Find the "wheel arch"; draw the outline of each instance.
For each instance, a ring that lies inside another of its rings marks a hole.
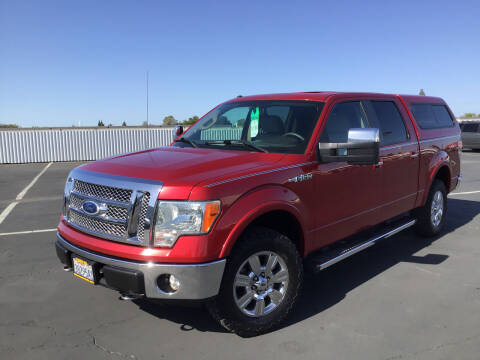
[[[430,173],[428,184],[428,187],[425,192],[423,196],[422,205],[424,205],[428,197],[428,195],[432,186],[433,182],[437,179],[441,180],[445,184],[447,195],[450,191],[451,181],[451,170],[449,165],[447,161],[442,161],[437,164]]]
[[[246,231],[253,226],[262,226],[270,228],[277,231],[290,238],[303,258],[305,249],[305,227],[301,215],[303,210],[298,208],[298,197],[292,192],[282,187],[275,188],[263,189],[255,192],[238,201],[227,213],[233,213],[230,219],[235,225],[229,233],[224,243],[219,256],[220,258],[228,256],[241,236]],[[248,206],[251,210],[245,213],[245,206]],[[254,198],[255,204],[253,207],[250,201]]]
[[[276,231],[288,237],[295,245],[300,254],[304,254],[304,234],[300,223],[296,217],[290,211],[284,210],[271,210],[259,216],[249,223],[242,233],[249,230],[251,227],[260,226],[266,227]]]
[[[445,165],[444,163],[437,171],[433,179],[438,179],[444,182],[447,192],[448,194],[451,184],[451,174],[449,166]]]

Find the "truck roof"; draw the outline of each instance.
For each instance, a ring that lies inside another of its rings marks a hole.
[[[431,102],[433,103],[444,102],[441,98],[437,97],[414,95],[403,95],[379,93],[359,92],[347,92],[325,91],[308,91],[304,92],[281,93],[267,94],[242,96],[229,100],[228,102],[250,101],[259,100],[292,100],[315,101],[326,101],[329,97],[346,96],[400,96],[408,102],[423,102],[427,103]]]

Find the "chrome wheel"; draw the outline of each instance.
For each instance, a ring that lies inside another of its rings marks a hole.
[[[244,261],[237,272],[234,280],[233,289],[234,300],[238,308],[246,315],[252,317],[260,317],[270,313],[281,304],[285,296],[288,285],[289,275],[287,266],[284,260],[276,253],[269,251],[263,251],[254,254]]]
[[[434,195],[432,200],[431,211],[431,219],[432,225],[437,228],[440,224],[442,220],[444,209],[444,199],[443,195],[441,191],[437,191]]]

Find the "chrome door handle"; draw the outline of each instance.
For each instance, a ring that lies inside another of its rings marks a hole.
[[[412,152],[410,155],[411,158],[413,159],[418,157],[419,155],[419,153],[417,152]]]
[[[383,161],[379,161],[376,165],[375,163],[375,168],[381,168],[383,165]]]

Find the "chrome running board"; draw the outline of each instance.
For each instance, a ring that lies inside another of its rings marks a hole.
[[[387,231],[373,237],[367,240],[362,242],[358,242],[345,248],[334,251],[323,255],[313,259],[313,270],[318,272],[327,268],[353,255],[374,245],[379,241],[387,238],[395,234],[412,226],[416,223],[416,219],[413,219],[391,228]]]

